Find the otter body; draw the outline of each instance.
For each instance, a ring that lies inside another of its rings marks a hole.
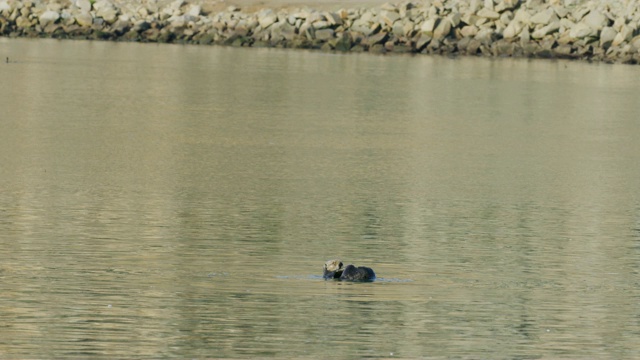
[[[334,279],[352,281],[373,281],[376,277],[375,272],[370,268],[362,266],[358,267],[350,264],[343,268],[343,263],[339,260],[330,260],[325,263],[323,267],[323,277],[326,279]]]

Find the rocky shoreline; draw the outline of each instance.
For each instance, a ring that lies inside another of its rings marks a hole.
[[[634,64],[640,64],[640,3],[635,0],[602,1],[474,0],[430,0],[383,5],[375,8],[342,9],[334,11],[282,8],[278,10],[267,9],[246,13],[236,6],[230,6],[224,11],[206,12],[200,4],[181,0],[161,4],[154,0],[138,2],[122,2],[114,0],[0,0],[0,37],[38,37],[216,45],[318,49],[329,51],[384,53],[410,53],[580,59],[584,60]]]

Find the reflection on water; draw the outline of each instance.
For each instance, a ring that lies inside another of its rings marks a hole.
[[[295,51],[84,42],[0,39],[1,50],[17,62],[1,66],[0,199],[0,322],[0,358],[255,357],[457,357],[476,358],[639,357],[640,235],[640,155],[637,68],[569,62],[324,54]],[[324,260],[333,258],[373,267],[380,279],[372,283],[326,282],[320,277]]]

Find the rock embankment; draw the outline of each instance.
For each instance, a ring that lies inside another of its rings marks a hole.
[[[140,2],[119,2],[115,0],[0,0],[0,36],[41,37],[206,44],[218,44],[236,46],[304,48],[334,51],[414,53],[584,59],[609,62],[640,63],[640,3],[633,0],[604,1],[472,0],[430,0],[389,4],[369,9],[344,9],[336,11],[323,11],[308,9],[265,9],[248,14],[233,5],[222,12],[207,13],[199,4],[178,0],[162,5],[154,0]]]

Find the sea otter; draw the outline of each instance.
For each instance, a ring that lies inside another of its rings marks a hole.
[[[361,266],[360,268],[350,264],[343,268],[343,263],[337,259],[326,261],[323,267],[323,277],[326,279],[333,279],[353,281],[372,281],[377,277],[371,268]]]

